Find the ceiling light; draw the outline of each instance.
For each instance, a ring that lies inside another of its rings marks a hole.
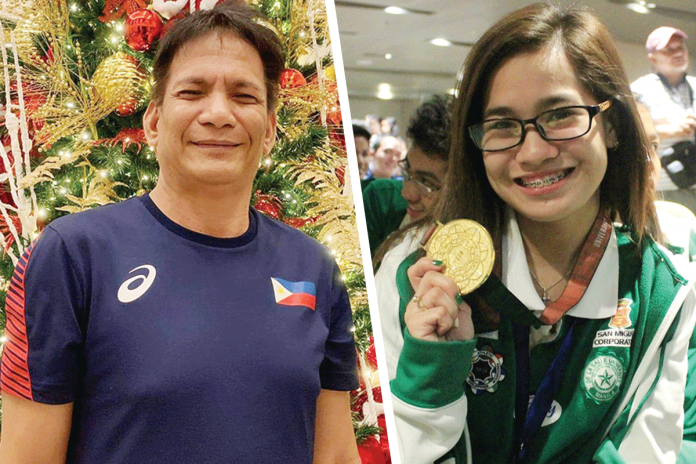
[[[389,6],[384,9],[384,12],[389,14],[398,15],[402,15],[407,14],[410,12],[409,11],[403,8],[395,6]]]
[[[447,47],[452,46],[452,42],[444,38],[436,38],[431,40],[430,39],[430,44],[442,47]]]
[[[387,83],[380,83],[378,86],[378,91],[377,98],[385,100],[389,100],[393,98],[393,95],[391,85]]]
[[[386,53],[388,54],[385,54],[384,58],[388,60],[391,60],[393,56],[392,55],[391,53]]]
[[[629,3],[625,6],[629,9],[635,12],[643,14],[647,14],[650,12],[649,11],[648,7],[643,4],[635,3]]]

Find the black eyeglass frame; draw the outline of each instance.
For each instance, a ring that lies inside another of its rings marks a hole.
[[[409,181],[415,182],[418,187],[421,191],[421,194],[425,196],[429,196],[434,194],[441,190],[442,186],[436,188],[430,187],[426,185],[421,181],[411,176],[410,165],[407,158],[406,158],[398,162],[398,163],[404,182]]]
[[[480,150],[484,152],[496,152],[505,151],[518,146],[524,142],[527,133],[526,126],[531,123],[543,139],[547,141],[563,141],[572,140],[586,135],[591,130],[593,117],[608,109],[613,101],[610,99],[596,105],[575,105],[556,108],[545,111],[532,118],[524,120],[513,118],[497,118],[484,120],[482,122],[468,127],[469,136]],[[589,115],[589,121],[587,129],[581,134],[566,138],[551,138],[546,135],[543,128],[539,124],[537,120],[543,116],[551,112],[568,109],[573,109],[576,108],[581,108],[586,110]],[[491,149],[484,149],[477,140],[477,133],[482,134],[482,128],[485,123],[499,120],[512,121],[520,124],[521,128],[520,140],[515,144],[505,148]]]

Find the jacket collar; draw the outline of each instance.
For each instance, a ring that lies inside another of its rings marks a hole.
[[[618,293],[619,265],[619,254],[617,241],[614,229],[612,228],[610,241],[591,282],[585,293],[578,303],[565,314],[588,319],[600,319],[610,317],[616,313]],[[502,282],[528,309],[542,311],[545,307],[535,288],[529,270],[521,235],[514,213],[508,212],[507,217],[507,229],[503,238],[502,257],[502,265],[503,271]]]

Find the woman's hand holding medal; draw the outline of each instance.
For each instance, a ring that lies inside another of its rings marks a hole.
[[[416,338],[429,341],[449,340],[468,340],[474,338],[474,330],[471,314],[471,307],[463,300],[462,296],[471,292],[480,286],[489,276],[493,267],[495,255],[492,239],[483,226],[471,220],[459,219],[443,225],[439,223],[426,234],[424,249],[427,254],[408,269],[408,277],[416,294],[406,307],[405,321],[411,335]]]
[[[431,258],[423,257],[408,269],[408,276],[412,286],[415,290],[415,296],[406,307],[405,321],[411,335],[415,338],[427,341],[437,341],[468,340],[474,338],[474,329],[471,317],[471,307],[461,299],[458,286],[453,279],[444,274],[445,265],[438,261],[439,265]]]

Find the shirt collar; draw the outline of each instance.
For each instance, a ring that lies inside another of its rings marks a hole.
[[[618,294],[619,256],[617,239],[613,228],[612,228],[610,241],[591,282],[583,296],[577,304],[565,314],[588,319],[600,319],[610,317],[616,313]],[[503,238],[502,257],[502,266],[503,270],[502,283],[530,310],[540,311],[546,308],[535,288],[529,270],[522,239],[514,213],[508,212],[507,217],[507,229]]]

